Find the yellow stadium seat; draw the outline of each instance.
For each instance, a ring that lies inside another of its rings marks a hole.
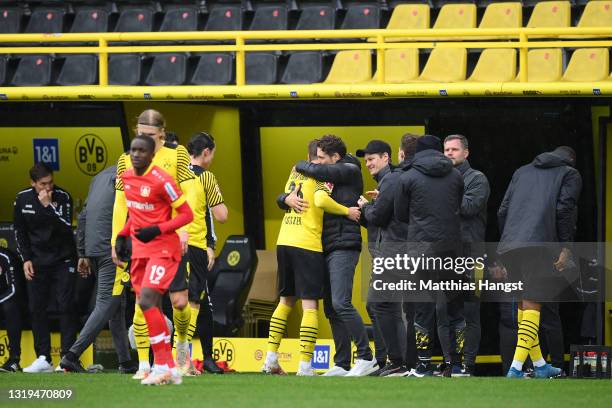
[[[522,28],[522,6],[520,2],[503,2],[501,3],[492,3],[487,6],[479,27],[483,29],[508,28]],[[512,37],[508,36],[501,36],[491,37],[479,36],[477,39],[481,40],[495,38],[503,39]]]
[[[590,1],[586,4],[582,15],[577,25],[578,28],[597,27],[612,27],[612,1],[606,0],[600,1]],[[585,38],[608,37],[611,35],[570,35],[568,36],[562,36],[562,38]]]
[[[571,7],[569,1],[543,1],[536,4],[527,25],[528,28],[538,28],[571,27]],[[531,38],[556,37],[558,36],[543,36],[531,36]]]
[[[390,49],[385,51],[385,83],[405,83],[412,82],[418,78],[419,74],[419,50],[415,48],[409,49]],[[373,81],[377,78],[375,73]]]
[[[563,72],[563,54],[561,49],[536,49],[528,51],[528,82],[553,82],[561,80]],[[520,77],[520,72],[517,78],[517,81]]]
[[[516,76],[516,57],[517,53],[516,49],[485,49],[481,54],[474,70],[472,74],[468,80],[479,82],[508,82],[513,80]]]
[[[335,58],[330,71],[324,83],[344,84],[351,83],[357,83],[370,80],[372,76],[372,67],[371,54],[369,50],[347,50],[338,52]]]
[[[428,5],[424,4],[401,4],[395,7],[386,29],[426,29],[430,28],[430,9]],[[406,37],[398,37],[396,38],[388,38],[386,42],[397,42],[414,40],[414,38]]]
[[[609,50],[606,48],[585,48],[575,50],[563,76],[563,81],[580,82],[594,82],[606,80],[609,75]]]
[[[434,82],[453,82],[464,81],[466,77],[467,61],[467,50],[464,48],[433,48],[429,58],[422,73],[418,79],[419,81]]]
[[[437,29],[470,28],[476,28],[477,17],[475,4],[445,4],[441,8],[433,28]]]

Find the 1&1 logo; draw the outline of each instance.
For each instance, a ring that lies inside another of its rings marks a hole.
[[[329,369],[330,355],[330,345],[316,345],[313,353],[312,362],[312,368],[317,369]]]
[[[226,339],[219,339],[214,343],[213,348],[213,359],[216,361],[225,361],[228,367],[232,366],[236,356],[234,347],[232,343]]]
[[[85,174],[90,176],[94,176],[105,168],[108,158],[107,149],[102,139],[98,136],[94,134],[85,134],[78,141],[75,148],[75,160],[80,170]]]

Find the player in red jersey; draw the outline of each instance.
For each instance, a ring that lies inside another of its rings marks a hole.
[[[181,259],[181,246],[176,230],[192,221],[193,214],[182,193],[170,175],[160,168],[152,164],[155,148],[153,138],[138,136],[131,141],[130,158],[134,168],[125,171],[121,176],[124,186],[129,218],[124,228],[118,235],[115,247],[118,257],[123,261],[127,261],[126,237],[132,236],[132,247],[131,282],[137,296],[137,301],[144,313],[149,331],[150,343],[154,353],[155,363],[154,370],[140,383],[146,385],[157,385],[169,383],[181,384],[181,377],[175,365],[171,350],[170,335],[164,316],[158,306],[161,302],[162,295],[166,292],[176,273]],[[176,209],[177,213],[176,217],[172,219],[172,209]]]

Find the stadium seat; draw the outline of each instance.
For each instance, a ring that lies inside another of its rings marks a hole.
[[[153,28],[154,9],[149,6],[123,6],[120,10],[120,14],[115,28],[115,32],[150,32]]]
[[[245,62],[246,70],[246,84],[274,84],[277,82],[278,72],[278,54],[267,52],[252,52],[246,54]]]
[[[281,79],[280,83],[287,84],[308,84],[321,82],[323,79],[323,59],[321,51],[305,51],[303,52],[294,52],[289,55],[288,62]]]
[[[164,86],[181,85],[185,83],[187,66],[187,55],[183,53],[166,53],[162,54],[158,54],[154,56],[150,71],[148,73],[145,80],[145,85],[160,86]]]
[[[569,27],[571,26],[571,6],[569,1],[543,1],[536,4],[527,25],[528,28]],[[530,36],[530,38],[538,38],[557,37],[555,36],[541,36]]]
[[[563,76],[563,81],[578,82],[594,82],[606,80],[610,74],[609,55],[609,48],[585,48],[575,50]]]
[[[76,8],[74,21],[70,30],[71,33],[107,32],[109,28],[108,21],[109,23],[109,10],[103,7],[84,6]]]
[[[4,85],[6,81],[7,71],[7,57],[4,55],[0,55],[0,86]]]
[[[57,80],[58,85],[66,86],[85,85],[91,85],[97,83],[98,73],[98,59],[96,55],[67,55]]]
[[[612,1],[607,0],[605,1],[591,1],[586,4],[581,17],[577,25],[578,28],[597,27],[612,27]],[[585,38],[608,37],[612,37],[611,35],[567,35],[560,38]]]
[[[108,66],[109,74],[108,80],[110,85],[139,85],[141,80],[142,64],[142,57],[138,54],[114,54],[109,56],[109,62]]]
[[[213,305],[214,335],[219,336],[228,336],[235,335],[237,331],[243,324],[242,311],[253,281],[258,260],[254,245],[249,237],[241,235],[233,235],[228,237],[219,255],[216,259],[214,267],[208,278],[211,301]]]
[[[47,55],[22,55],[18,57],[19,61],[14,75],[11,81],[11,85],[18,86],[45,86],[51,83],[52,68],[53,60],[50,55],[46,54]]]
[[[388,24],[386,28],[389,29],[426,29],[430,28],[430,7],[425,4],[400,4],[395,7]],[[413,40],[415,38],[405,37],[386,38],[386,42],[400,42]]]
[[[476,8],[476,4],[446,4],[441,8],[433,27],[435,29],[448,29],[471,28],[476,28],[477,19]]]
[[[282,4],[261,4],[255,9],[255,13],[249,29],[252,30],[287,30],[288,26],[288,11],[286,5]]]
[[[23,8],[16,6],[0,6],[0,33],[4,34],[15,33],[19,33],[21,30],[21,22],[23,14]]]
[[[428,60],[421,74],[418,79],[419,81],[434,82],[453,82],[464,81],[466,77],[467,61],[467,50],[464,48],[433,48]]]
[[[232,31],[241,30],[243,18],[242,8],[240,4],[216,4],[211,6],[207,22],[205,26],[205,31]]]
[[[159,31],[166,32],[193,31],[198,31],[199,12],[198,7],[186,5],[182,5],[178,6],[169,6],[165,11],[164,17]]]
[[[226,85],[234,82],[234,56],[229,53],[203,53],[199,55],[199,59],[193,74],[189,82],[194,85]]]
[[[522,28],[522,6],[520,2],[503,2],[501,3],[492,3],[488,5],[478,28],[486,29],[503,28]]]
[[[333,84],[341,84],[365,82],[372,78],[372,62],[370,50],[345,50],[337,53],[334,60],[330,71],[324,83]]]
[[[335,25],[336,9],[330,6],[323,4],[309,4],[307,5],[302,5],[300,15],[296,26],[296,30],[333,30]]]
[[[528,52],[528,82],[551,82],[560,81],[563,73],[563,51],[560,49],[535,49]],[[518,81],[520,78],[520,71],[517,77]]]
[[[517,58],[516,60],[517,53],[516,49],[485,49],[481,54],[473,72],[467,81],[482,82],[508,82],[516,79],[517,67]]]
[[[391,49],[385,50],[385,83],[406,83],[415,81],[419,75],[419,50],[415,48],[411,48],[409,49]],[[371,81],[376,81],[376,73]]]
[[[33,10],[25,32],[28,33],[60,33],[63,31],[64,19],[66,12],[65,8],[59,7],[43,7],[41,6]]]
[[[376,29],[380,28],[380,10],[377,3],[368,3],[364,4],[350,4],[347,8],[346,15],[342,24],[341,29]]]

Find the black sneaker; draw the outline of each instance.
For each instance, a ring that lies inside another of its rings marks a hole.
[[[78,360],[74,361],[70,360],[65,354],[60,361],[59,366],[63,369],[70,372],[83,373],[87,372],[86,371]]]
[[[402,365],[399,370],[398,370],[393,373],[387,375],[387,377],[402,377],[411,376],[412,374],[412,370],[403,365]]]
[[[450,364],[445,362],[442,362],[433,369],[433,375],[436,376],[443,376],[444,372]]]
[[[138,365],[130,361],[119,364],[118,371],[121,374],[135,374],[138,370]]]
[[[389,376],[393,374],[398,373],[404,368],[405,369],[403,365],[390,362],[382,369],[382,370],[379,375],[380,377],[384,377]]]
[[[418,377],[433,376],[433,371],[434,371],[433,367],[431,363],[419,363],[414,373],[414,376]]]
[[[474,375],[475,367],[472,365],[454,365],[452,371],[452,377],[469,377]]]
[[[448,377],[448,378],[452,377],[453,366],[449,364],[446,364],[440,375],[442,377]]]
[[[0,372],[9,372],[7,373],[23,371],[22,370],[20,366],[19,362],[11,360],[7,360],[4,365],[3,364],[0,368]]]
[[[214,374],[223,374],[224,370],[217,365],[214,360],[210,357],[205,357],[203,363],[203,367],[205,371]]]

